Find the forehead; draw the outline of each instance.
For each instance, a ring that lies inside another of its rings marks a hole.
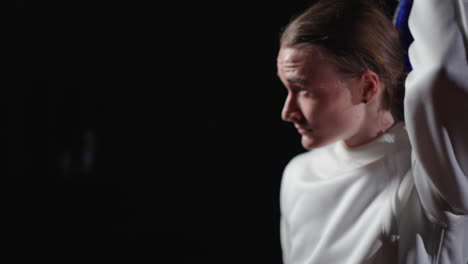
[[[277,59],[277,65],[279,74],[290,74],[294,73],[301,74],[305,74],[314,68],[318,66],[322,66],[323,62],[323,58],[321,54],[318,49],[310,47],[298,48],[282,47],[279,52]]]

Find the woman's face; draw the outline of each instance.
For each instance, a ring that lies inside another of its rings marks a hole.
[[[302,144],[304,148],[311,149],[323,146],[339,140],[348,140],[357,134],[363,124],[365,111],[362,93],[363,89],[361,80],[357,77],[352,78],[339,75],[324,54],[320,53],[318,49],[309,47],[299,48],[282,47],[279,52],[277,60],[278,75],[288,92],[282,113],[283,120],[294,123],[302,137]]]

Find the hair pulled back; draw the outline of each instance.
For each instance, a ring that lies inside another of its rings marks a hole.
[[[385,87],[382,98],[381,107],[391,111],[396,120],[403,120],[404,81],[407,73],[405,67],[403,54],[397,29],[393,25],[389,18],[381,12],[377,6],[367,0],[319,0],[290,22],[281,34],[280,43],[281,47],[298,47],[309,46],[318,47],[327,57],[338,72],[345,75],[358,76],[366,70],[370,70],[376,73]]]

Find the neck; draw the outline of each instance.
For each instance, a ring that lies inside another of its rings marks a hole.
[[[346,145],[351,148],[360,146],[370,142],[377,138],[388,131],[395,123],[395,121],[390,111],[386,110],[382,110],[377,112],[376,116],[373,118],[366,118],[366,122],[362,125],[357,133],[351,137],[345,140]]]

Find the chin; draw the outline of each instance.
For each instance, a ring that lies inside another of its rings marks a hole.
[[[303,147],[307,150],[310,150],[322,147],[332,143],[332,142],[318,138],[316,138],[308,136],[302,136],[301,142]]]
[[[306,136],[303,136],[301,140],[302,146],[307,150],[311,150],[319,147],[323,144],[320,144],[320,141],[311,138]]]

